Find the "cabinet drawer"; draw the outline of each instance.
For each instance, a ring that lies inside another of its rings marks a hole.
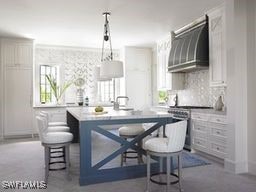
[[[192,112],[191,116],[192,120],[196,119],[194,120],[208,121],[209,118],[208,115],[197,113],[193,113]]]
[[[194,120],[193,123],[193,131],[201,132],[206,133],[207,131],[207,124],[204,122]]]
[[[201,138],[195,137],[194,136],[193,140],[192,144],[193,142],[193,148],[201,151],[207,152],[208,151],[207,146],[207,141]]]
[[[227,121],[225,116],[210,116],[209,121],[210,122],[222,124],[227,124]]]
[[[222,145],[215,143],[211,142],[210,145],[210,154],[214,155],[220,158],[224,158],[226,154],[226,147]]]
[[[210,129],[210,134],[213,136],[222,137],[226,138],[227,134],[227,131],[224,129],[212,127]]]

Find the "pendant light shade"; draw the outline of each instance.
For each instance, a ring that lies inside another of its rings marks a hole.
[[[102,61],[100,68],[100,75],[99,79],[107,79],[118,78],[123,77],[123,63],[120,61],[113,60],[113,56],[111,40],[109,23],[108,18],[109,15],[110,17],[110,13],[108,12],[104,12],[103,15],[105,18],[104,30],[103,39],[102,50],[101,63]],[[109,42],[110,51],[110,55],[104,58],[104,48],[105,42]]]
[[[97,81],[109,81],[113,78],[104,78],[100,76],[100,72],[101,68],[99,67],[95,67],[95,77]]]
[[[118,78],[123,77],[123,63],[120,61],[112,60],[110,61],[106,61],[102,63],[100,70],[100,78]]]

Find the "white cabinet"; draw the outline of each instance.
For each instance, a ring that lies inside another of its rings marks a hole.
[[[184,74],[182,73],[169,73],[168,70],[168,63],[169,55],[171,47],[171,37],[170,37],[158,42],[157,47],[157,89],[160,90],[179,90],[184,89]]]
[[[1,45],[1,78],[2,83],[0,88],[2,93],[1,98],[3,102],[1,112],[1,116],[3,128],[3,136],[5,137],[14,136],[27,135],[33,134],[33,125],[32,88],[32,83],[33,73],[32,69],[33,65],[33,41],[25,39],[0,39]]]
[[[209,154],[215,156],[219,158],[224,159],[227,152],[226,149],[227,137],[226,122],[226,118],[225,116],[210,114],[192,113],[192,148]]]
[[[209,58],[210,86],[226,86],[226,52],[225,32],[225,17],[224,8],[220,7],[213,10],[208,13],[209,19]]]
[[[128,105],[136,109],[143,109],[148,107],[152,105],[151,77],[152,55],[152,50],[148,48],[128,47],[123,48],[122,57],[125,67],[125,93],[129,98]]]
[[[2,51],[3,55],[2,56],[6,67],[15,67],[28,68],[32,68],[33,66],[33,42],[31,41],[26,41],[14,39],[2,39],[1,43],[3,48],[2,47]]]

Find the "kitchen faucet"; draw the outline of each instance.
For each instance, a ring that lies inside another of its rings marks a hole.
[[[119,104],[120,106],[119,102],[119,99],[124,98],[128,100],[129,100],[129,97],[125,96],[117,96],[116,99],[116,101],[113,101],[114,105],[113,108],[114,106],[114,110],[119,110]]]

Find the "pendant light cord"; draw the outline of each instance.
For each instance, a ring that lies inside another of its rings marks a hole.
[[[103,14],[105,17],[105,21],[103,35],[102,51],[101,58],[102,63],[105,60],[113,60],[112,44],[111,41],[110,29],[109,25],[108,16],[109,15],[111,14],[108,12],[104,12]],[[103,59],[104,55],[104,49],[105,41],[109,41],[110,45],[110,55],[109,59],[107,56],[105,59]]]

